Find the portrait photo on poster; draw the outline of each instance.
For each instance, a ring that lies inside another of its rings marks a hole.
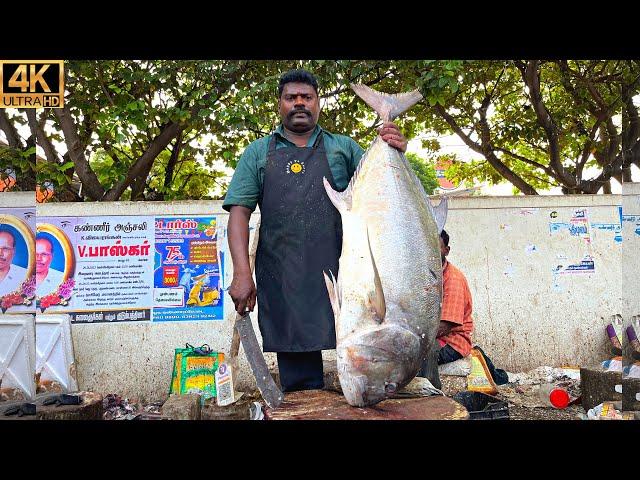
[[[10,214],[0,214],[0,308],[3,313],[23,313],[31,308],[35,294],[34,290],[35,280],[33,275],[35,259],[34,250],[34,235],[31,227],[22,219],[18,216]]]
[[[43,312],[51,306],[68,305],[72,295],[74,284],[74,278],[75,260],[71,242],[63,231],[56,226],[48,223],[38,223],[36,230],[35,247],[35,267],[37,307]]]

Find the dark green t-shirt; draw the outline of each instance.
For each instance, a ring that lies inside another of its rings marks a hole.
[[[242,154],[236,168],[223,203],[223,208],[229,212],[231,206],[238,205],[246,207],[253,211],[256,207],[263,187],[267,153],[271,135],[269,135],[251,143]],[[321,130],[323,134],[324,145],[330,169],[339,190],[346,188],[361,158],[364,151],[355,141],[346,136],[329,133],[317,125],[308,141],[307,146],[311,148]],[[285,138],[283,134],[283,127],[279,126],[274,133],[276,137],[276,149],[281,148],[295,146],[292,142]]]

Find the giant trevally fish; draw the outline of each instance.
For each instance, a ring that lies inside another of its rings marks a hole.
[[[340,213],[343,227],[343,242],[337,281],[331,272],[324,274],[336,322],[338,376],[343,393],[350,405],[359,407],[372,405],[387,398],[410,382],[417,374],[425,357],[432,354],[441,311],[442,289],[442,267],[439,243],[439,234],[444,224],[447,208],[446,199],[434,210],[420,182],[412,170],[404,154],[390,146],[378,136],[364,154],[346,191],[336,192],[324,178],[327,194]],[[391,121],[423,98],[418,91],[395,95],[382,94],[363,85],[351,85],[353,90],[386,121]]]

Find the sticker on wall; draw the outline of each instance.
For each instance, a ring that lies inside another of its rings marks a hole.
[[[616,243],[622,243],[622,228],[620,224],[610,223],[592,223],[591,225],[594,231],[595,230],[615,233],[613,238]]]
[[[640,236],[640,215],[622,215],[622,221],[627,223],[631,223],[631,227],[633,230],[635,234]]]
[[[522,216],[529,216],[537,214],[539,210],[538,208],[522,208],[517,211],[514,212],[514,214]]]
[[[525,252],[527,255],[531,255],[534,253],[538,252],[538,251],[537,247],[533,244],[530,244],[525,247]]]
[[[504,231],[508,231],[512,230],[512,229],[511,225],[507,224],[500,224],[499,228]]]
[[[565,265],[560,263],[552,269],[554,275],[581,274],[591,274],[595,273],[595,264],[593,258],[587,254],[583,258],[580,262],[572,264]]]
[[[570,220],[570,232],[572,236],[577,236],[584,239],[586,243],[590,243],[591,241],[589,219],[588,212],[588,208],[581,208],[575,210]]]
[[[550,212],[550,218],[554,219],[558,217],[558,212],[554,210],[555,211]]]
[[[553,275],[552,290],[555,293],[561,293],[565,290],[564,289],[559,280],[559,276],[556,271],[552,271]]]

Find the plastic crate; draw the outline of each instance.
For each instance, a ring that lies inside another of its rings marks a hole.
[[[455,395],[453,399],[464,406],[469,413],[471,420],[509,420],[509,411],[507,402],[502,401],[492,396],[480,392],[470,391],[466,390]]]

